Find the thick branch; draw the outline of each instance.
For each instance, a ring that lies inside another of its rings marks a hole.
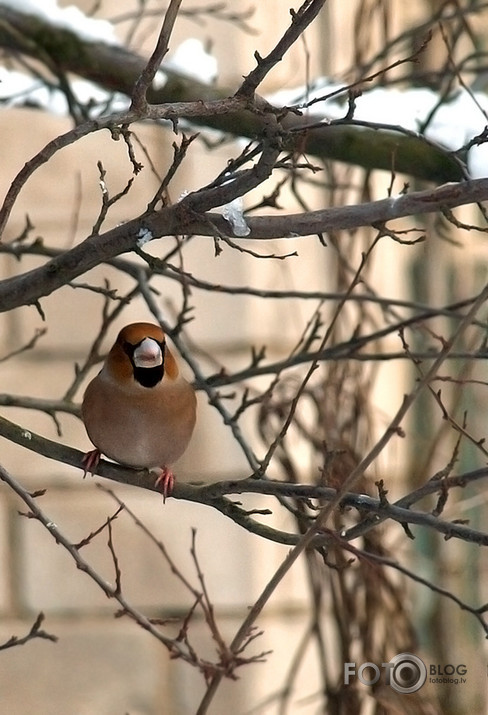
[[[148,216],[132,220],[103,234],[90,237],[70,250],[54,258],[40,268],[34,269],[22,275],[4,280],[0,284],[0,313],[19,306],[34,303],[94,267],[134,248],[142,231],[153,238],[179,234],[195,234],[203,236],[212,236],[216,234],[229,235],[229,225],[221,215],[212,213],[195,218],[194,211],[199,207],[200,197],[199,192],[189,195],[178,204],[163,209]],[[415,192],[364,204],[330,208],[302,214],[248,217],[247,221],[251,233],[245,238],[255,240],[313,235],[329,231],[371,225],[380,225],[397,218],[434,212],[447,208],[488,200],[488,178],[458,183],[446,184],[430,191]],[[236,181],[219,188],[222,192],[224,202]],[[209,196],[203,189],[200,202],[205,206]],[[213,195],[214,204],[218,205],[218,199]]]
[[[446,152],[412,136],[345,125],[333,126],[324,125],[309,129],[304,128],[321,119],[310,114],[305,118],[293,112],[286,117],[285,126],[290,133],[285,143],[286,150],[294,149],[323,158],[335,159],[365,167],[396,171],[438,183],[462,179],[462,167]],[[117,46],[85,42],[67,30],[49,25],[41,18],[25,15],[1,4],[0,9],[0,46],[44,60],[47,56],[61,73],[73,73],[97,83],[109,91],[118,91],[130,97],[137,81],[146,66],[146,60],[134,53]],[[221,100],[233,95],[236,88],[220,88],[203,84],[164,68],[168,79],[163,87],[150,87],[146,98],[153,104],[182,103],[187,102]],[[263,117],[244,110],[241,102],[237,112],[193,115],[192,122],[234,135],[254,138],[261,135],[263,128]],[[253,80],[260,78],[251,73]]]
[[[206,505],[216,509],[250,532],[261,537],[286,545],[294,545],[298,543],[300,535],[275,529],[254,520],[246,510],[225,497],[230,494],[251,493],[308,500],[313,499],[332,501],[338,496],[335,489],[302,484],[292,484],[267,480],[243,479],[201,486],[175,483],[172,497]],[[470,473],[441,480],[432,480],[417,491],[402,498],[395,504],[387,504],[383,501],[362,494],[346,493],[341,500],[344,507],[355,508],[364,516],[373,517],[370,528],[386,519],[391,519],[401,524],[415,524],[433,529],[443,534],[448,538],[457,538],[482,545],[488,545],[488,534],[474,530],[460,523],[444,521],[429,513],[412,511],[410,506],[429,494],[455,487],[463,487],[470,482],[488,477],[487,469],[481,469]],[[7,439],[48,458],[83,469],[81,452],[38,435],[0,416],[0,435]],[[160,493],[155,484],[155,475],[146,470],[137,470],[101,460],[96,469],[96,474],[117,482],[143,488]],[[318,534],[310,543],[311,549],[328,542],[327,534]],[[356,538],[353,527],[350,531],[352,538]]]

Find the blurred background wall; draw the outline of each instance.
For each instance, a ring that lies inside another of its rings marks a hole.
[[[46,615],[45,629],[60,637],[57,644],[39,640],[0,654],[0,711],[11,714],[40,713],[162,715],[194,712],[205,687],[200,675],[182,662],[169,660],[167,652],[128,618],[114,619],[114,606],[35,520],[18,517],[19,501],[2,486],[0,496],[0,641],[26,633],[40,610]],[[95,478],[83,479],[80,471],[40,457],[1,440],[1,462],[31,490],[47,488],[41,506],[75,543],[94,530],[117,508],[107,489],[114,491],[166,547],[185,575],[197,586],[195,567],[190,557],[191,529],[197,529],[197,551],[224,635],[229,641],[288,549],[252,535],[206,507],[169,499],[164,506],[156,495]],[[10,239],[23,232],[26,212],[45,245],[65,249],[89,235],[101,204],[98,161],[102,161],[110,191],[120,191],[132,174],[124,145],[103,132],[91,136],[59,153],[24,187],[7,232]],[[354,62],[354,53],[365,54],[426,11],[427,2],[391,0],[388,29],[380,21],[382,3],[329,0],[319,19],[266,81],[264,89],[269,93],[306,83],[309,77],[327,75],[341,79]],[[0,391],[45,398],[61,398],[73,377],[76,362],[82,361],[99,329],[103,299],[91,291],[67,287],[42,301],[48,331],[34,348],[1,365]],[[191,337],[215,362],[231,369],[248,363],[251,345],[267,344],[276,355],[284,355],[299,338],[311,313],[302,305],[194,291]],[[265,663],[243,667],[239,681],[223,683],[211,712],[246,713],[271,696],[280,686],[309,618],[307,574],[299,563],[282,582],[258,623],[263,632],[256,649],[270,652]],[[216,259],[211,238],[197,238],[185,252],[185,269],[210,281],[274,288],[330,290],[335,286],[337,256],[313,238],[299,241],[299,262],[258,260],[226,250]],[[219,85],[235,88],[253,65],[253,51],[265,54],[290,22],[282,0],[257,3],[247,23],[257,31],[251,35],[210,15],[204,24],[183,16],[177,21],[171,49],[190,36],[203,40],[219,62]],[[114,526],[114,541],[122,566],[124,591],[131,603],[153,617],[179,619],[193,601],[153,545],[127,514],[121,515]],[[251,472],[244,455],[221,419],[201,395],[196,435],[175,472],[196,481],[244,478]],[[2,196],[20,167],[49,140],[72,127],[69,119],[19,107],[0,110],[0,134],[3,138],[0,188]],[[213,179],[242,145],[227,142],[211,151],[198,140],[170,187],[172,199]],[[373,276],[386,296],[408,296],[416,265],[399,245],[390,243],[374,266]],[[0,325],[2,354],[18,348],[45,326],[35,307],[26,307],[1,316]],[[396,364],[377,367],[372,398],[381,414],[390,414],[404,391],[405,366]],[[127,198],[117,203],[109,218],[113,225],[141,213],[158,184],[147,168],[138,176]],[[137,127],[136,134],[163,172],[172,162],[172,131],[145,124]],[[294,712],[317,713],[318,664],[312,652],[300,672],[300,686]],[[450,245],[443,243],[429,261],[429,249],[416,254],[427,289],[444,293],[449,287],[430,273],[450,265]],[[54,422],[46,414],[11,408],[7,417],[52,439],[58,439]],[[472,702],[479,706],[483,697],[475,683],[481,668],[477,647],[467,646],[467,634],[456,635],[463,661],[469,659]],[[85,451],[90,447],[82,425],[75,417],[63,415],[61,441]],[[109,582],[113,580],[113,564],[104,539],[86,546],[87,555]],[[106,279],[123,294],[130,288],[128,279],[103,265],[81,280],[94,284]],[[169,321],[177,313],[182,297],[169,280],[157,301]],[[397,444],[382,457],[386,471],[406,476],[404,448]],[[196,621],[191,632],[196,648],[212,657],[215,649],[205,623]],[[146,55],[150,54],[162,16],[147,24],[134,49]],[[134,299],[119,324],[151,318],[141,299]],[[126,2],[103,0],[98,15],[112,18],[124,13]],[[391,176],[378,172],[370,185],[374,198],[385,197]],[[327,193],[318,183],[310,186],[306,199],[312,209],[322,207]],[[336,180],[346,176],[349,184],[362,180],[363,172],[339,166]],[[15,258],[1,256],[2,275],[12,275],[19,269]],[[300,462],[305,482],[316,465],[305,449]],[[428,593],[417,606],[428,631],[430,601]],[[248,0],[233,0],[230,8],[237,13],[249,8]],[[271,241],[261,251],[291,250]],[[423,60],[436,64],[434,44]],[[273,521],[278,528],[292,527],[282,516]],[[351,258],[352,264],[364,245],[359,238]],[[77,6],[88,12],[94,3],[78,0]],[[36,265],[34,258],[23,259],[23,269]],[[289,194],[289,206],[299,211],[297,200]],[[276,704],[255,711],[278,712]],[[116,30],[123,38],[126,25],[120,22]],[[254,499],[255,506],[270,506],[266,500]],[[193,0],[192,6],[207,6],[205,0]],[[454,620],[459,614],[453,605],[449,612]],[[149,249],[157,255],[161,248],[157,243]],[[382,428],[382,416],[372,431]],[[164,239],[164,253],[172,243]]]

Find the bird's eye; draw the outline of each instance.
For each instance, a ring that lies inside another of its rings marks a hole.
[[[125,353],[132,359],[134,352],[136,346],[133,345],[127,341],[124,341],[122,347]]]

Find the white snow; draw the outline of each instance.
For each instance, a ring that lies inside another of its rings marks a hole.
[[[467,166],[469,175],[473,178],[482,178],[488,176],[488,144],[485,143],[478,146],[474,146],[469,150],[468,155]]]
[[[72,32],[85,41],[92,42],[101,42],[118,46],[120,43],[116,36],[114,27],[109,21],[87,17],[80,9],[72,5],[65,8],[60,8],[56,0],[0,0],[0,4],[9,7],[18,12],[31,15],[35,15],[52,24]]]
[[[242,197],[238,197],[222,207],[222,214],[231,226],[233,233],[236,237],[244,237],[250,234],[250,229],[245,219],[243,212],[243,202]]]
[[[212,84],[216,80],[218,73],[218,64],[216,58],[206,51],[203,44],[200,40],[193,38],[188,38],[179,45],[163,64],[163,68],[165,67],[187,77],[195,79],[205,84]]]
[[[452,98],[440,100],[434,91],[424,88],[399,88],[378,87],[363,92],[355,101],[354,119],[402,127],[411,131],[419,131],[429,116],[430,120],[425,130],[425,137],[452,151],[456,151],[482,132],[488,124],[488,95],[478,92],[473,95],[465,89],[459,89]],[[35,15],[54,25],[70,30],[85,41],[119,45],[113,25],[105,20],[88,17],[78,8],[72,5],[64,8],[59,7],[57,0],[0,0],[0,4],[16,11]],[[294,106],[318,121],[339,119],[345,116],[348,107],[346,91],[327,99],[320,98],[341,89],[340,85],[325,77],[319,77],[309,86],[281,90],[266,98],[276,106]],[[18,72],[10,72],[0,67],[0,98],[8,106],[31,102],[58,114],[66,114],[69,110],[62,91],[46,88],[41,81]],[[217,59],[205,50],[203,43],[195,38],[188,38],[178,46],[163,64],[154,81],[156,87],[164,86],[166,81],[165,68],[207,84],[215,83],[218,73]],[[96,106],[110,101],[110,111],[125,111],[128,105],[128,99],[121,95],[111,95],[90,82],[78,80],[72,83],[72,88],[80,103],[92,102]],[[468,170],[473,179],[488,176],[488,144],[481,144],[470,149],[467,158]],[[240,206],[231,202],[224,212],[236,235],[248,235],[237,231],[248,231]],[[320,99],[308,107],[307,102]]]
[[[423,135],[430,140],[451,151],[456,151],[465,145],[474,137],[479,135],[488,124],[488,95],[478,92],[472,94],[464,88],[460,89],[450,98],[440,100],[439,95],[428,88],[395,88],[379,87],[365,92],[355,99],[354,119],[367,122],[386,124],[416,132],[423,130],[424,123],[429,119]],[[296,106],[315,120],[336,120],[345,116],[348,109],[346,92],[317,102],[306,108],[307,101],[317,99],[337,90],[339,86],[332,83],[325,78],[319,78],[312,87],[283,90],[266,98],[276,106]],[[467,159],[468,171],[473,179],[488,176],[488,144],[471,147],[468,152]]]
[[[302,109],[308,101],[319,99],[333,92],[343,89],[343,85],[333,82],[329,77],[318,77],[309,86],[282,89],[266,97],[269,102],[276,106],[295,106]],[[313,105],[306,113],[315,114],[315,109]],[[343,92],[339,101],[342,102],[347,93]],[[341,113],[337,116],[343,116],[346,109],[340,109]],[[334,104],[326,104],[328,109]]]
[[[137,236],[137,240],[136,242],[139,247],[143,246],[154,238],[153,233],[148,229],[144,227],[139,230]]]
[[[234,236],[239,237],[244,237],[250,234],[250,228],[247,223],[243,211],[243,197],[237,197],[228,203],[216,208],[222,215],[230,225]],[[177,202],[179,202],[191,193],[193,193],[185,189],[178,198]],[[225,181],[223,185],[230,183],[235,180],[232,176],[231,178]]]
[[[52,113],[65,115],[67,110],[67,103],[65,97],[59,92],[50,90],[46,85],[39,80],[20,72],[14,71],[10,71],[0,66],[0,100],[3,106],[16,106],[28,103],[47,109]]]
[[[152,85],[154,90],[159,90],[161,89],[166,85],[167,81],[167,75],[164,71],[160,70],[158,70],[153,80]]]
[[[73,5],[63,8],[58,6],[57,0],[0,0],[0,4],[9,7],[18,12],[37,16],[53,25],[66,29],[78,35],[82,40],[90,42],[102,42],[113,45],[120,45],[120,40],[116,37],[114,26],[107,20],[93,18],[87,16],[77,7]],[[199,40],[194,38],[188,38],[180,44],[164,63],[167,68],[186,76],[207,84],[212,84],[216,80],[218,72],[218,64],[216,58],[205,50],[203,43]],[[166,84],[166,74],[160,69],[154,81],[154,87],[159,88]]]
[[[42,81],[29,75],[16,71],[10,71],[0,66],[0,106],[24,106],[28,104],[40,107],[55,115],[66,116],[69,110],[65,94],[60,89],[47,87]],[[100,106],[105,112],[122,112],[127,110],[130,104],[130,100],[126,95],[119,93],[110,93],[93,83],[86,80],[76,79],[71,82],[70,88],[75,98],[84,106],[91,105],[90,115],[94,117],[100,115]]]

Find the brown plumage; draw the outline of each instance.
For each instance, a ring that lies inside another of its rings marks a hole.
[[[86,471],[94,469],[102,453],[116,462],[138,468],[159,468],[158,485],[162,485],[165,498],[173,487],[174,477],[169,467],[184,453],[192,434],[196,417],[196,400],[193,388],[180,374],[176,361],[166,344],[164,332],[159,326],[149,323],[133,323],[122,329],[108,355],[101,371],[87,386],[82,405],[82,417],[89,437],[97,449],[87,454],[85,458]]]

